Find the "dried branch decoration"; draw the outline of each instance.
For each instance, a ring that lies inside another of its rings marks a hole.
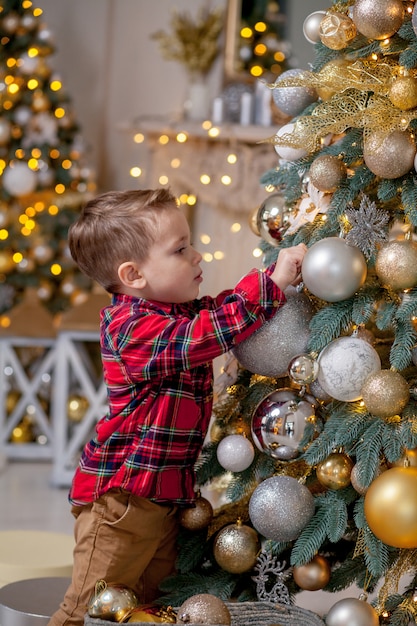
[[[223,28],[224,18],[223,9],[217,8],[212,10],[207,5],[199,10],[195,22],[188,12],[182,13],[174,11],[171,21],[171,34],[161,30],[154,33],[150,36],[159,42],[161,52],[164,59],[177,61],[184,65],[187,71],[192,75],[207,75],[211,69],[220,52],[219,38]]]

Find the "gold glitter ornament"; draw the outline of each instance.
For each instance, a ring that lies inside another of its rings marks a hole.
[[[347,487],[350,483],[350,475],[354,464],[350,457],[344,453],[335,452],[331,454],[317,466],[316,474],[319,481],[323,486],[333,490],[338,490]]]
[[[350,17],[342,13],[334,12],[330,12],[321,20],[319,28],[319,34],[321,42],[327,47],[334,50],[340,50],[344,48],[356,37],[357,31],[356,26]]]
[[[340,183],[347,175],[347,170],[346,166],[342,160],[335,156],[329,155],[324,155],[316,158],[311,164],[309,172],[310,182],[320,191],[327,193],[332,193],[339,187]]]
[[[373,0],[357,0],[353,6],[352,18],[359,32],[369,39],[384,40],[396,33],[403,23],[404,19],[404,8],[402,0],[378,0],[378,3]]]
[[[316,554],[310,562],[299,566],[294,566],[293,571],[293,577],[295,582],[301,589],[309,591],[314,591],[322,589],[327,585],[330,579],[331,571],[330,565],[327,559],[321,555]]]
[[[388,95],[391,102],[397,107],[402,110],[409,110],[417,107],[417,78],[410,76],[403,76],[398,78],[393,82]]]
[[[402,468],[395,467],[384,472],[372,482],[365,496],[364,511],[367,522],[374,535],[386,544],[398,548],[417,548],[417,467],[411,467]]]
[[[195,501],[195,506],[181,509],[179,516],[179,522],[181,526],[191,531],[198,531],[208,527],[212,520],[213,516],[213,508],[210,502],[205,498],[201,496],[198,496]]]
[[[229,626],[231,623],[231,617],[230,612],[225,603],[217,597],[211,594],[196,594],[184,601],[177,611],[177,623],[187,623],[212,624]]]
[[[350,66],[352,63],[343,57],[339,57],[325,64],[318,74],[319,78],[325,83],[321,86],[317,86],[316,90],[320,98],[324,101],[329,100],[337,91],[337,89],[331,86],[333,73],[334,74],[338,75]]]
[[[219,531],[214,541],[213,548],[213,555],[218,565],[227,572],[232,573],[239,574],[250,571],[256,564],[258,554],[261,548],[259,536],[253,528],[242,524],[241,520],[237,520],[236,524],[230,524]]]
[[[383,245],[377,254],[375,266],[376,275],[383,286],[395,290],[402,290],[414,287],[417,283],[417,243],[411,240],[394,240]]]
[[[393,179],[397,178],[406,174],[414,167],[414,160],[416,153],[416,147],[415,142],[410,133],[406,131],[395,130],[387,135],[384,131],[375,131],[370,133],[364,140],[363,152],[365,164],[375,175],[382,178]]]
[[[401,413],[407,404],[410,396],[409,387],[407,382],[402,375],[397,372],[390,370],[380,370],[369,375],[366,379],[362,388],[362,398],[368,411],[375,416],[383,418],[387,418]]]

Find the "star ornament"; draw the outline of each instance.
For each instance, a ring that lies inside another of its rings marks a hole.
[[[367,196],[363,196],[358,209],[352,208],[346,209],[345,213],[351,227],[346,237],[346,241],[359,248],[368,260],[374,256],[376,252],[377,244],[385,242],[388,238],[388,231],[389,213],[381,209],[378,209],[374,201],[371,201]]]

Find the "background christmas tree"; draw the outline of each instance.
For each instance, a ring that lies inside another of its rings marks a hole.
[[[225,493],[225,503],[212,514],[204,497],[197,500],[197,507],[184,516],[177,576],[165,582],[166,600],[178,604],[194,593],[208,592],[226,598],[293,602],[299,590],[336,592],[355,584],[366,593],[379,590],[372,604],[354,596],[334,603],[325,620],[330,626],[373,624],[407,625],[417,617],[417,453],[417,245],[414,240],[417,223],[416,147],[417,105],[417,9],[413,2],[397,0],[341,0],[306,18],[303,33],[315,44],[315,61],[310,70],[285,75],[270,85],[276,105],[294,117],[270,139],[278,157],[278,167],[264,174],[262,182],[270,193],[252,218],[253,231],[261,236],[266,266],[275,260],[281,248],[305,242],[309,248],[302,267],[303,290],[287,290],[288,302],[269,323],[233,351],[239,365],[229,362],[224,392],[216,403],[210,442],[205,447],[198,469],[199,485]]]
[[[19,302],[28,287],[36,290],[37,297],[52,313],[56,313],[77,302],[90,288],[90,282],[76,270],[68,252],[66,241],[68,228],[88,196],[95,188],[93,176],[85,161],[85,149],[69,98],[51,61],[54,50],[53,36],[42,18],[42,11],[30,0],[3,0],[0,4],[0,278],[0,315]],[[0,319],[3,327],[7,326],[7,315]]]

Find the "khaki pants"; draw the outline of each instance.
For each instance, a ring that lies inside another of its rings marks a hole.
[[[138,595],[140,603],[152,603],[158,596],[158,585],[164,578],[173,573],[176,557],[176,539],[178,531],[177,507],[154,504],[149,500],[137,497],[121,490],[112,490],[90,505],[72,508],[75,518],[75,543],[72,581],[59,608],[49,621],[48,626],[82,626],[89,601],[94,594],[95,585],[98,580],[103,579],[109,584],[113,583],[124,584],[135,590]]]

